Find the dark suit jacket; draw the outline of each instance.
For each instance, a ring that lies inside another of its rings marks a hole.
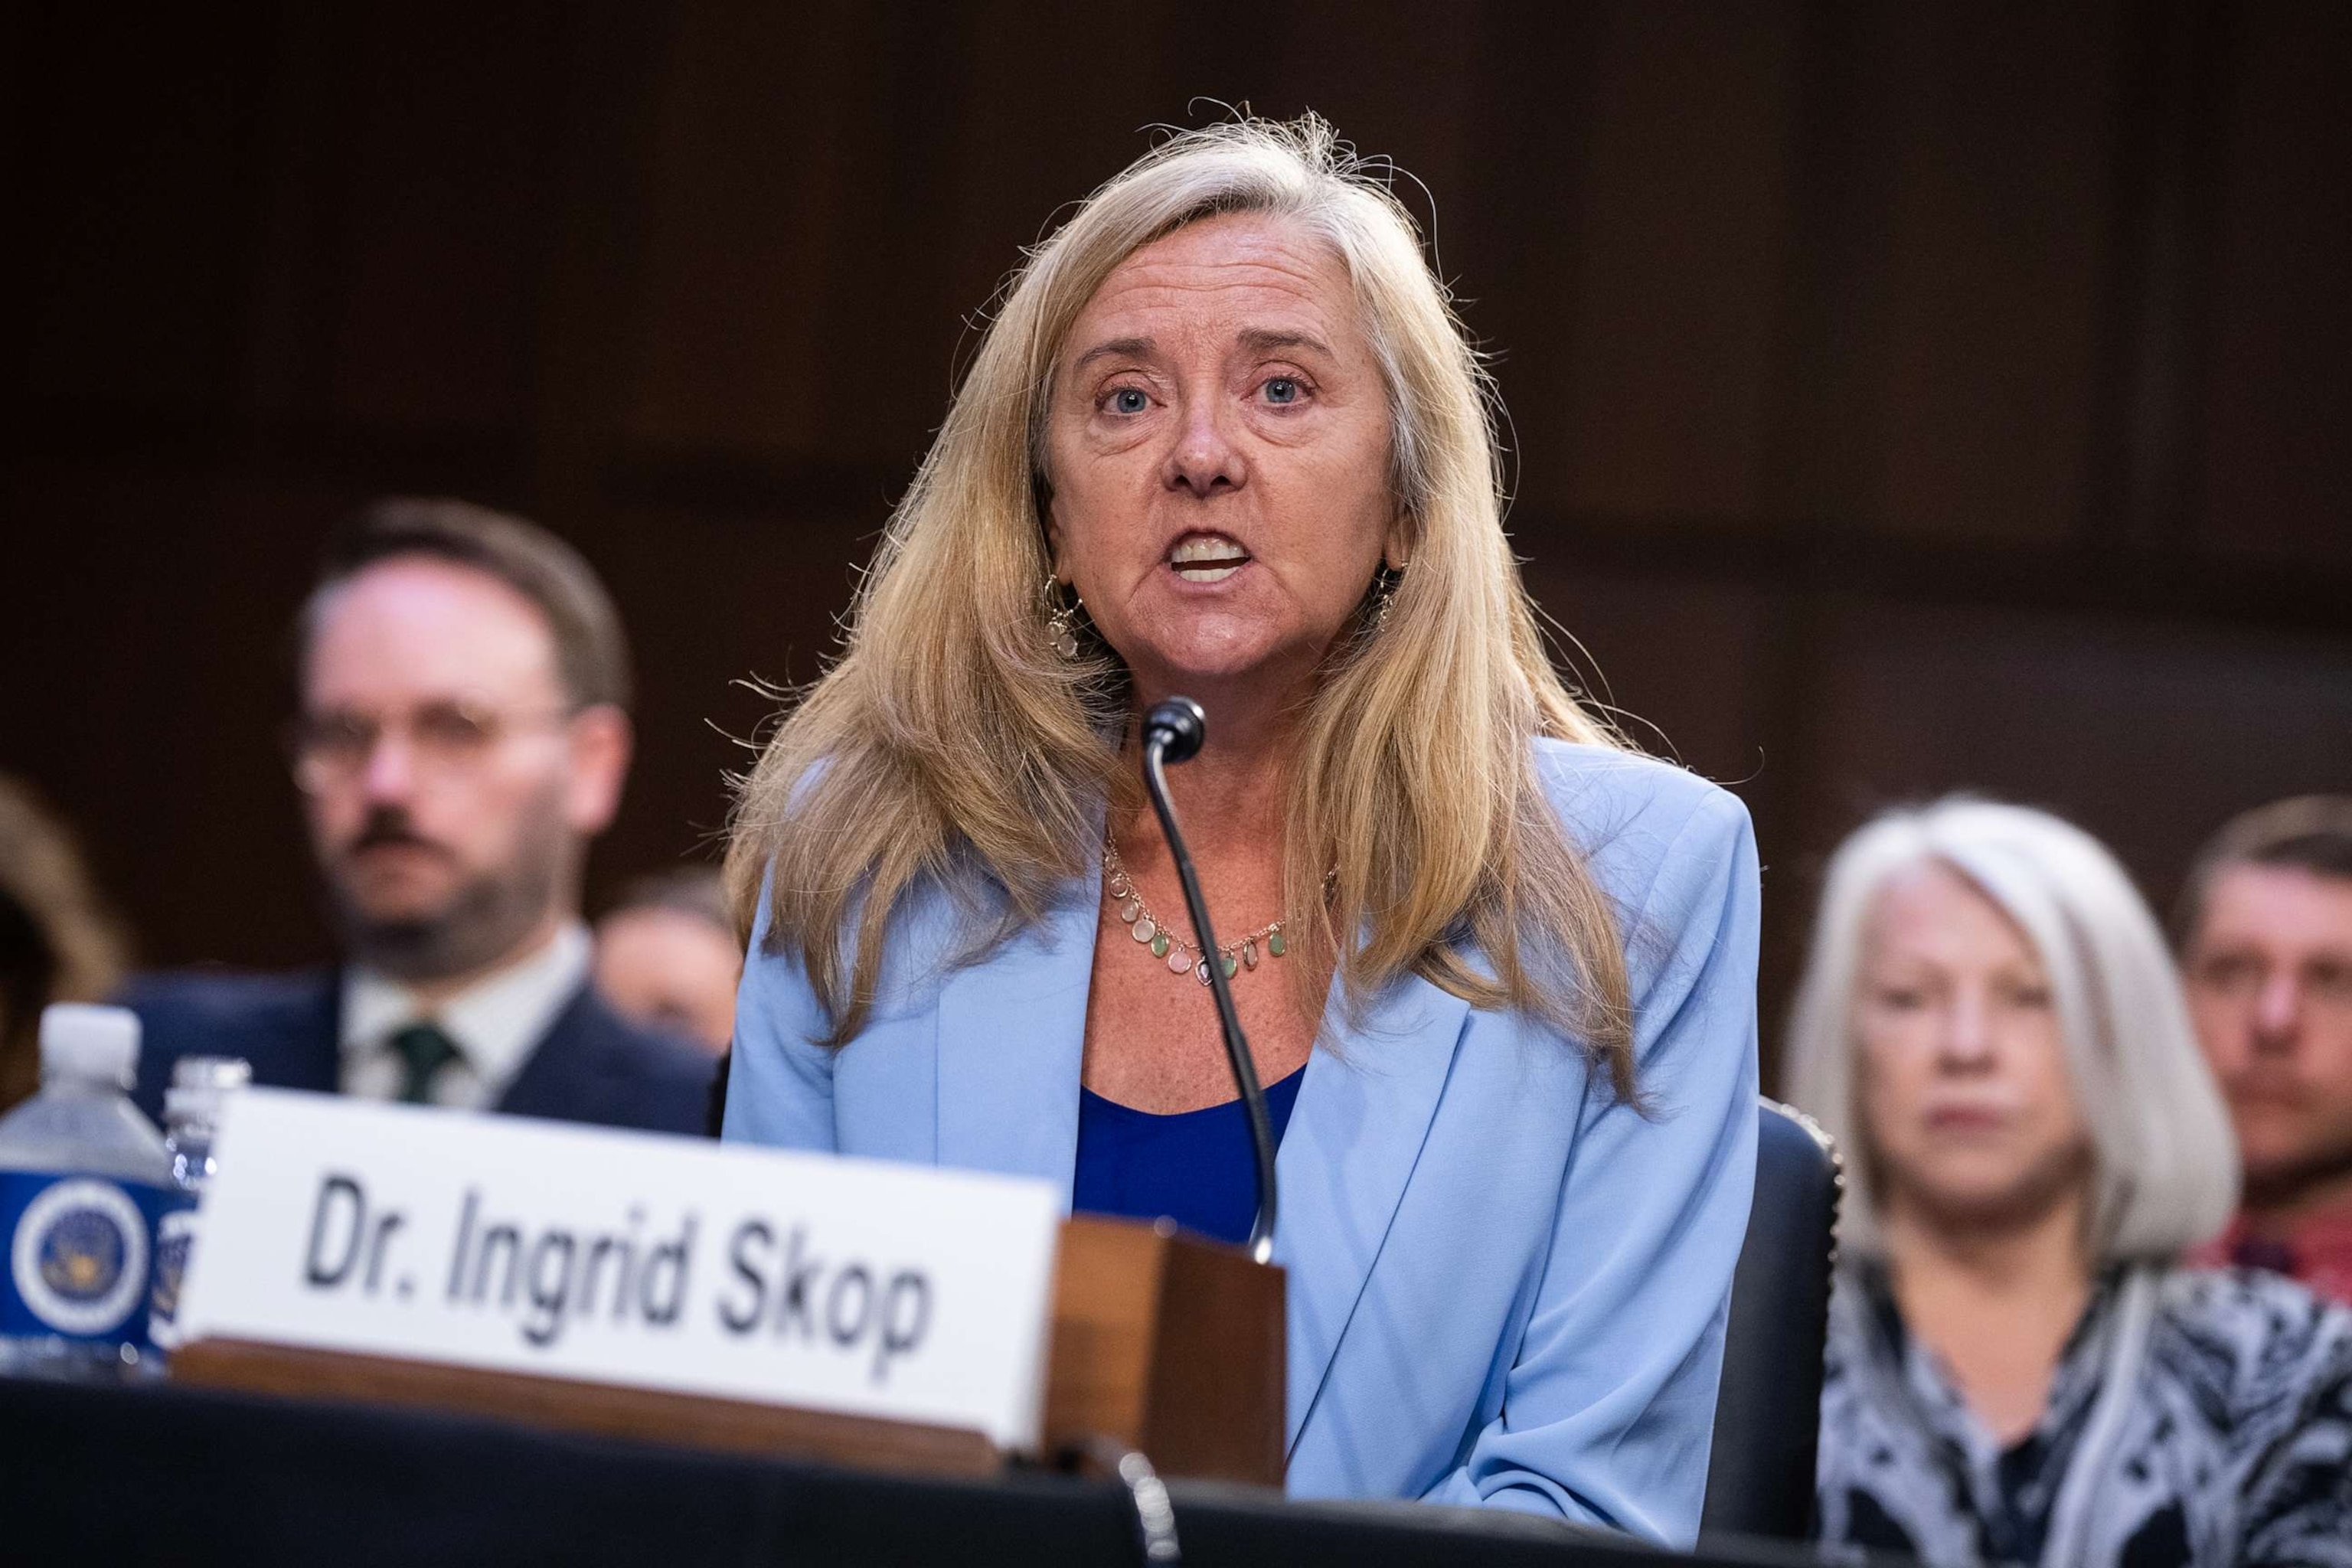
[[[334,1093],[339,1087],[341,973],[332,969],[278,974],[188,972],[135,976],[117,1000],[139,1013],[143,1031],[136,1102],[157,1121],[173,1062],[185,1054],[240,1057],[251,1063],[256,1084]],[[553,1120],[688,1134],[703,1133],[715,1064],[709,1053],[623,1020],[584,984],[556,1017],[499,1099],[497,1111]]]

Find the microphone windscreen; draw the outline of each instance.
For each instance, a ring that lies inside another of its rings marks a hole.
[[[1205,740],[1205,713],[1198,703],[1181,696],[1167,699],[1154,705],[1146,715],[1144,734],[1147,742],[1156,734],[1163,738],[1163,762],[1179,764],[1197,754]]]

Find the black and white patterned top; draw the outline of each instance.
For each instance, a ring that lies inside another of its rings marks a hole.
[[[1967,1407],[1930,1352],[1906,1333],[1881,1269],[1865,1263],[1842,1270],[1832,1305],[1820,1440],[1819,1500],[1822,1539],[1915,1555],[1928,1564],[2043,1564],[2047,1568],[2352,1568],[2352,1314],[2274,1275],[2148,1268],[2110,1270],[2062,1353],[2043,1417],[2030,1435],[2004,1450]]]

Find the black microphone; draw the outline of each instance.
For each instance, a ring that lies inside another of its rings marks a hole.
[[[1163,763],[1180,763],[1196,755],[1205,741],[1205,715],[1199,704],[1187,698],[1174,697],[1156,704],[1145,717],[1142,732],[1142,770],[1145,785],[1171,850],[1216,1005],[1229,1064],[1249,1120],[1255,1163],[1257,1209],[1247,1244],[1251,1257],[1262,1265],[1270,1261],[1276,1212],[1276,1146],[1265,1100],[1232,997],[1194,868],[1167,792]]]

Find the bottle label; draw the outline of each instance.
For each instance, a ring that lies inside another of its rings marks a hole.
[[[148,1310],[155,1227],[163,1214],[181,1202],[179,1194],[158,1185],[69,1173],[0,1172],[0,1236],[6,1238],[5,1279],[0,1279],[0,1336],[55,1335],[75,1339],[148,1344]]]
[[[155,1227],[155,1255],[151,1294],[150,1337],[157,1348],[168,1351],[176,1349],[180,1341],[177,1321],[181,1289],[195,1240],[196,1211],[192,1205],[172,1208],[162,1215]]]

